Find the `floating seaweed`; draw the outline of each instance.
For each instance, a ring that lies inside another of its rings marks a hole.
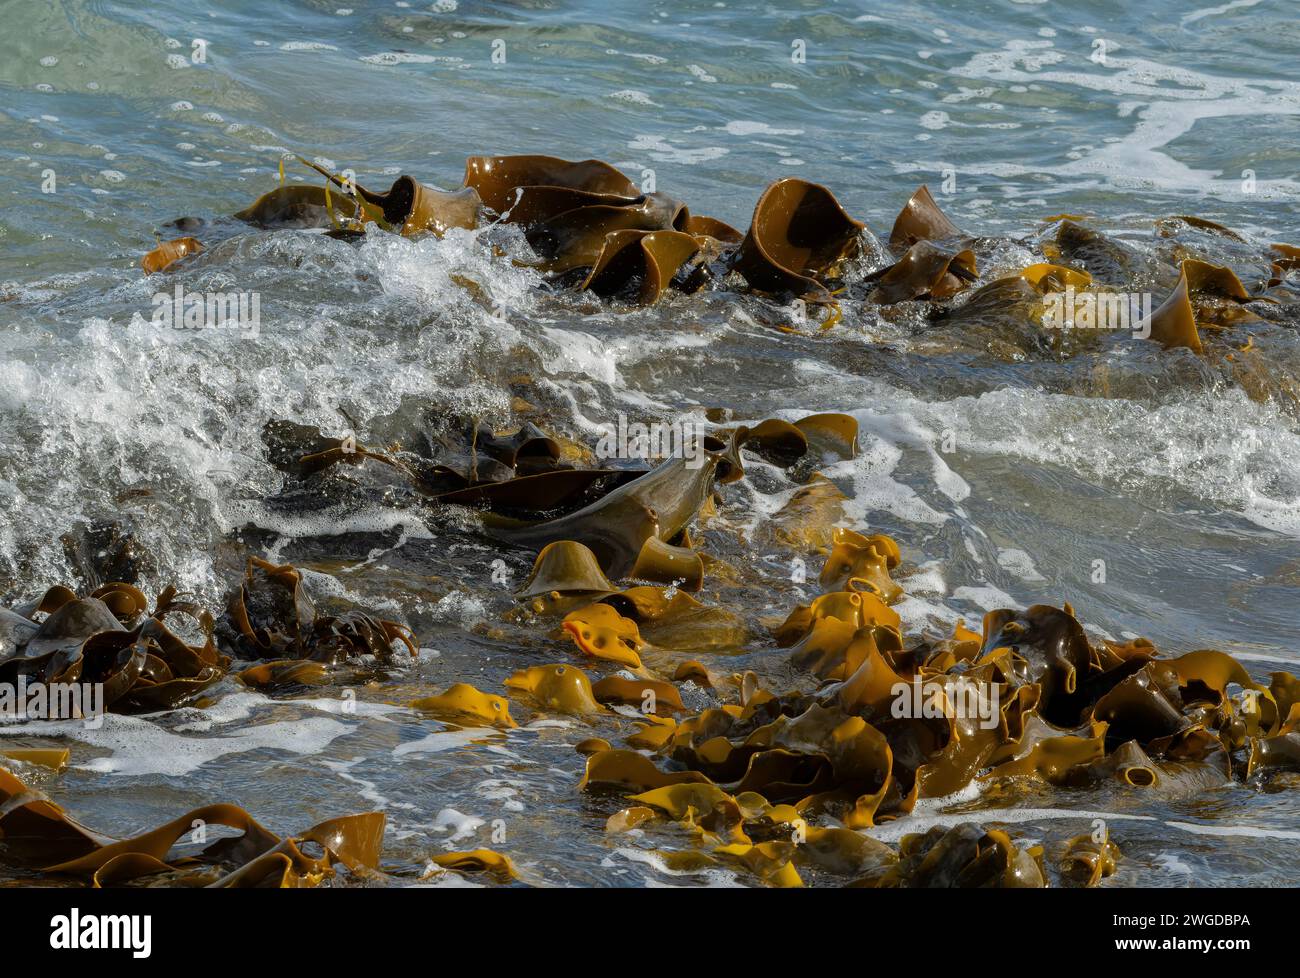
[[[386,818],[379,812],[330,819],[293,836],[281,837],[262,826],[246,810],[230,804],[205,805],[140,835],[119,841],[95,832],[68,816],[57,804],[0,767],[0,860],[99,888],[124,884],[204,886],[219,888],[314,886],[335,875],[340,864],[354,875],[376,874]],[[172,849],[198,825],[223,825],[240,831],[239,835],[221,838],[192,854],[175,856]],[[304,852],[308,843],[320,851],[319,857]]]

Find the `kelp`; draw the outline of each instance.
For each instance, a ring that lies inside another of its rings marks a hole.
[[[608,232],[594,264],[581,287],[604,297],[630,295],[634,289],[637,305],[648,306],[658,302],[679,270],[699,251],[699,245],[693,236],[682,231],[668,230],[647,231],[633,229]]]
[[[1047,885],[1041,864],[1042,848],[1018,849],[1005,832],[987,829],[975,823],[965,822],[948,829],[935,827],[922,834],[905,835],[901,841],[898,861],[876,885],[888,888],[1040,888]]]
[[[386,817],[380,812],[330,819],[297,834],[283,838],[263,827],[246,810],[230,804],[206,804],[141,835],[119,840],[92,831],[70,817],[56,804],[0,767],[0,858],[26,866],[39,866],[44,873],[83,881],[94,887],[116,885],[165,875],[167,883],[187,882],[219,888],[248,886],[309,887],[335,875],[340,864],[354,874],[376,873]],[[241,835],[219,838],[194,854],[176,855],[172,850],[198,825],[223,825],[240,831]],[[302,849],[306,842],[320,848],[321,856],[308,856]]]
[[[145,274],[149,275],[166,270],[186,257],[201,253],[204,249],[202,243],[194,237],[183,237],[160,243],[142,258],[141,266]]]
[[[859,251],[859,234],[865,230],[865,225],[849,216],[830,191],[824,186],[795,178],[785,178],[770,185],[758,200],[749,229],[735,257],[733,266],[753,290],[774,294],[789,294],[820,302],[830,301],[828,283],[839,275],[843,263]]]
[[[729,445],[708,438],[700,462],[686,457],[670,458],[647,473],[615,488],[590,505],[566,515],[535,523],[487,523],[486,532],[514,546],[540,548],[563,539],[583,543],[595,554],[604,572],[614,577],[623,577],[632,570],[645,542],[653,536],[669,542],[686,528],[712,493],[715,481],[725,483],[739,479],[744,473],[738,450],[748,432],[743,428],[733,433]]]
[[[594,697],[590,680],[583,671],[572,666],[561,664],[535,666],[518,671],[505,681],[505,686],[510,690],[527,695],[542,708],[554,711],[584,715],[605,712]]]
[[[644,543],[628,576],[633,579],[677,586],[687,591],[699,591],[704,585],[704,563],[699,554],[687,547],[674,546],[657,537],[649,537]]]
[[[512,729],[517,726],[509,711],[509,701],[503,697],[485,693],[466,683],[456,683],[443,692],[411,701],[409,707],[464,726],[476,726],[485,725]]]
[[[98,707],[116,712],[143,712],[173,708],[192,699],[223,676],[231,660],[214,645],[212,616],[179,599],[173,587],[159,593],[151,611],[142,592],[126,582],[109,582],[82,598],[66,586],[51,587],[40,599],[16,611],[0,609],[0,684],[16,686],[20,679],[29,683],[94,685],[100,701],[87,703],[84,697],[67,704],[51,696],[41,719],[64,719],[58,707],[65,704],[74,710]],[[204,637],[203,645],[189,645],[173,632],[166,622],[179,627],[178,618],[186,618]],[[46,616],[37,623],[33,616]]]
[[[235,651],[243,658],[312,660],[332,667],[366,655],[382,662],[392,659],[396,647],[403,647],[411,657],[418,654],[413,635],[407,626],[352,609],[337,615],[319,614],[302,585],[302,573],[291,565],[276,565],[256,557],[248,557],[243,582],[231,591],[222,623]]]
[[[742,282],[754,292],[836,306],[823,328],[840,321],[845,265],[861,251],[866,225],[848,215],[827,187],[793,177],[775,181],[760,196],[745,234],[718,219],[693,214],[684,202],[666,193],[645,190],[616,168],[599,160],[569,161],[545,155],[470,156],[460,188],[442,192],[402,174],[386,192],[374,192],[299,156],[299,161],[326,179],[324,186],[282,185],[235,216],[262,228],[315,227],[339,238],[359,237],[368,223],[405,235],[500,223],[518,225],[532,250],[530,260],[549,276],[547,287],[577,287],[604,298],[644,305],[657,303],[671,285],[687,293]],[[894,221],[888,241],[895,260],[878,268],[847,291],[879,305],[926,300],[936,323],[970,326],[1039,322],[1042,296],[1070,288],[1083,292],[1095,282],[1114,287],[1144,279],[1171,293],[1153,322],[1152,337],[1165,346],[1200,349],[1195,325],[1223,327],[1260,320],[1245,304],[1266,297],[1251,294],[1229,269],[1218,267],[1208,278],[1201,266],[1208,266],[1195,249],[1179,244],[1159,258],[1140,253],[1124,241],[1082,224],[1081,215],[1056,214],[1035,243],[1043,258],[1015,275],[979,284],[975,253],[984,245],[957,228],[923,185],[910,197]],[[1233,244],[1244,262],[1248,245],[1240,234],[1214,221],[1182,214],[1156,221],[1157,237],[1177,237],[1185,230]],[[1275,244],[1262,261],[1270,273],[1263,289],[1277,288],[1297,261],[1293,245]],[[1026,337],[1031,345],[1058,355],[1072,352],[1057,334],[1049,344]],[[1016,343],[993,339],[989,350],[1014,359]],[[1184,305],[1177,280],[1183,271],[1189,276],[1191,303]],[[949,302],[968,287],[976,289],[967,302]]]
[[[520,600],[551,594],[567,597],[599,597],[616,591],[616,587],[606,577],[594,553],[581,543],[569,540],[560,540],[543,547],[535,559],[532,570],[515,595]]]
[[[472,851],[443,853],[430,857],[431,863],[442,870],[455,872],[461,874],[487,874],[500,883],[506,883],[520,879],[520,875],[512,860],[507,856],[490,849],[477,849]],[[431,872],[423,878],[427,879],[436,874]]]
[[[951,298],[978,279],[975,254],[970,250],[946,251],[922,239],[912,246],[896,263],[875,273],[866,280],[875,286],[868,296],[869,301],[885,305],[921,299],[938,301]]]
[[[1102,832],[1102,838],[1099,842],[1095,833],[1076,837],[1067,841],[1066,850],[1059,861],[1062,876],[1086,887],[1095,887],[1104,879],[1114,874],[1121,856],[1119,848],[1110,838],[1108,832]]]
[[[330,194],[327,201],[327,190],[324,186],[304,185],[289,185],[278,187],[262,195],[247,207],[233,215],[237,219],[262,229],[329,228],[339,221],[353,222],[362,218],[362,210],[354,200],[342,194]]]
[[[944,242],[964,235],[939,207],[926,186],[922,185],[908,200],[896,218],[890,233],[889,245],[896,252],[906,252],[919,242]]]
[[[638,653],[644,644],[635,621],[622,616],[609,604],[597,603],[569,613],[562,622],[562,627],[573,639],[579,649],[590,656],[640,668],[641,662]]]

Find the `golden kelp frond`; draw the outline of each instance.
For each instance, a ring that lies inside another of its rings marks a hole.
[[[859,425],[857,419],[851,415],[840,413],[821,413],[803,417],[793,423],[805,435],[810,449],[820,456],[830,454],[842,459],[852,460],[857,454]]]
[[[635,198],[641,192],[624,174],[608,164],[595,160],[572,162],[543,155],[516,155],[512,156],[474,156],[467,159],[463,184],[476,190],[485,205],[500,214],[506,214],[519,203],[520,191],[526,192],[530,188],[557,188]]]
[[[588,758],[584,776],[577,787],[579,791],[588,790],[596,787],[643,791],[681,784],[707,784],[708,778],[696,771],[666,772],[660,771],[649,757],[634,750],[608,749],[593,753]]]
[[[1020,271],[1020,277],[1043,293],[1064,291],[1068,287],[1079,291],[1091,286],[1092,278],[1088,272],[1049,263],[1039,263],[1028,266]]]
[[[386,821],[382,812],[332,819],[285,839],[264,828],[242,808],[226,804],[204,805],[155,829],[122,841],[96,834],[65,815],[59,807],[0,768],[0,832],[4,858],[28,864],[42,864],[45,873],[82,878],[93,886],[121,884],[142,877],[171,873],[179,879],[193,875],[201,882],[217,887],[244,885],[313,885],[335,873],[334,866],[341,863],[355,874],[376,870]],[[221,838],[192,855],[168,857],[174,847],[198,826],[221,825],[239,830],[241,835]],[[320,857],[305,856],[299,846],[307,841],[321,847]],[[213,879],[210,867],[223,871]]]
[[[410,703],[410,707],[465,726],[486,725],[513,729],[517,725],[510,715],[508,699],[500,696],[484,693],[471,685],[457,682],[443,692],[433,696],[420,698]]]
[[[593,657],[621,663],[639,669],[641,664],[638,653],[644,644],[634,620],[623,617],[609,604],[597,603],[570,613],[563,620],[562,627],[572,638],[580,650]]]
[[[888,244],[897,253],[905,252],[919,241],[947,241],[964,235],[941,210],[926,186],[922,185],[908,200],[894,222]]]
[[[617,591],[616,587],[608,580],[590,549],[575,541],[561,540],[547,545],[538,553],[529,576],[514,595],[521,600],[554,592],[562,596],[596,598]]]
[[[991,611],[985,615],[983,627],[982,661],[1007,650],[1012,654],[1016,679],[1023,683],[1039,683],[1042,688],[1041,706],[1073,724],[1078,716],[1065,716],[1074,710],[1076,694],[1090,667],[1090,647],[1082,627],[1071,612],[1046,605],[1035,605],[1020,613],[1006,609]]]
[[[1196,230],[1210,233],[1244,243],[1245,239],[1238,233],[1222,224],[1203,218],[1185,215],[1176,215],[1171,217],[1158,219],[1155,223],[1157,234],[1161,237],[1171,237],[1177,234],[1181,227],[1189,227]]]
[[[829,301],[826,283],[837,275],[843,262],[855,254],[865,225],[849,216],[827,187],[794,178],[785,178],[770,185],[758,200],[749,230],[736,255],[734,267],[754,290],[775,294],[789,293],[817,301]]]
[[[1060,861],[1062,875],[1087,887],[1095,887],[1104,879],[1114,874],[1121,855],[1119,848],[1107,835],[1099,843],[1093,835],[1083,835],[1067,840],[1066,849]]]
[[[819,580],[823,590],[830,592],[842,590],[868,591],[887,604],[892,604],[903,596],[902,588],[889,577],[889,570],[897,567],[901,559],[897,543],[887,536],[878,534],[868,537],[846,528],[837,528],[832,535],[833,548],[823,568]]]
[[[501,884],[521,879],[513,861],[507,856],[490,849],[477,849],[472,851],[443,853],[431,857],[431,862],[441,869],[454,871],[462,874],[479,873],[487,874]],[[434,873],[428,873],[424,878],[430,878]]]
[[[142,258],[141,265],[146,275],[163,271],[188,256],[201,253],[204,249],[200,241],[192,237],[183,237],[159,244]]]
[[[262,195],[246,208],[234,214],[236,219],[263,229],[316,228],[330,228],[338,221],[354,222],[362,218],[362,211],[357,202],[342,194],[330,194],[327,202],[327,190],[322,186],[293,185],[279,187]]]
[[[674,230],[633,230],[615,231],[606,235],[600,254],[581,287],[604,297],[626,295],[635,288],[637,304],[645,306],[657,303],[680,268],[700,250],[694,235]]]
[[[950,298],[966,288],[978,278],[975,255],[971,250],[946,251],[926,241],[918,241],[894,264],[870,276],[866,281],[874,283],[875,287],[868,297],[869,301],[885,305],[921,299],[942,300]]]
[[[528,695],[543,709],[559,712],[579,714],[593,714],[605,712],[594,697],[590,680],[582,670],[569,665],[558,664],[531,667],[517,672],[505,681],[506,688]]]
[[[46,768],[56,772],[61,772],[66,769],[70,755],[70,748],[11,748],[0,750],[0,757]]]
[[[1185,273],[1180,276],[1177,286],[1172,293],[1150,316],[1150,338],[1168,348],[1185,347],[1196,353],[1202,352],[1202,345],[1189,293],[1189,284]]]
[[[614,703],[635,706],[644,714],[656,714],[663,716],[686,710],[676,687],[672,683],[658,680],[638,679],[629,679],[619,676],[611,676],[600,680],[593,685],[593,693],[598,702],[605,704]]]
[[[675,585],[683,590],[697,592],[704,586],[704,564],[699,554],[687,547],[674,546],[655,536],[646,540],[628,576],[633,579]]]
[[[967,822],[948,829],[935,827],[922,834],[907,835],[901,840],[898,864],[877,884],[883,887],[929,888],[1041,888],[1047,885],[1040,863],[1042,853],[1039,847],[1023,850],[1017,848],[1006,833]]]

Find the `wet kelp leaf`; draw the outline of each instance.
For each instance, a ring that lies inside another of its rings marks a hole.
[[[909,199],[897,217],[891,231],[889,242],[891,248],[897,253],[905,252],[918,242],[927,241],[947,241],[964,235],[941,210],[926,186],[922,185]]]
[[[907,835],[901,840],[898,864],[878,883],[883,887],[928,888],[966,888],[983,887],[1006,888],[1041,888],[1047,885],[1040,865],[1041,847],[1024,850],[1017,848],[1006,833],[968,822],[947,829],[935,827],[922,834]]]
[[[555,593],[561,596],[598,598],[618,590],[604,574],[594,553],[581,543],[569,540],[560,540],[545,546],[536,557],[530,574],[515,595],[519,600]]]
[[[736,613],[718,606],[703,604],[684,591],[648,586],[635,586],[600,599],[615,608],[620,614],[635,621],[644,640],[658,649],[709,652],[734,650],[744,645],[749,634],[744,622]]]
[[[587,655],[627,665],[639,669],[642,663],[638,654],[644,644],[635,621],[622,616],[608,604],[596,603],[570,613],[563,620],[562,627],[573,639],[578,648]]]
[[[884,305],[922,299],[943,300],[950,298],[966,288],[978,279],[975,254],[968,249],[953,252],[944,250],[925,240],[912,245],[898,262],[870,276],[867,280],[875,285],[868,297],[869,301]]]
[[[111,838],[95,832],[73,819],[42,792],[31,788],[4,767],[0,767],[0,855],[5,861],[22,865],[41,865],[54,861],[77,858],[111,842]]]
[[[629,178],[610,165],[596,160],[572,162],[544,155],[516,155],[512,156],[472,156],[467,159],[463,184],[476,190],[485,205],[501,215],[511,212],[533,188],[556,188],[636,198],[640,191]],[[554,214],[528,215],[534,218]]]
[[[377,868],[386,817],[381,812],[331,819],[297,835],[282,839],[262,826],[240,807],[218,803],[197,808],[149,832],[120,841],[93,832],[68,817],[59,807],[0,768],[0,855],[27,864],[44,864],[44,873],[80,877],[95,886],[124,883],[136,878],[204,866],[234,867],[230,873],[210,885],[223,886],[273,883],[277,885],[312,885],[335,872],[333,867],[340,862],[355,874]],[[220,838],[193,855],[175,856],[171,850],[198,826],[223,825],[241,831],[239,836]],[[319,858],[304,856],[299,845],[311,841],[323,850]],[[272,859],[280,854],[289,860]]]
[[[159,244],[142,258],[141,266],[147,276],[165,270],[186,257],[201,253],[204,249],[200,241],[192,237],[182,237]]]
[[[15,612],[0,613],[0,682],[14,685],[21,676],[29,682],[95,684],[101,699],[92,706],[123,712],[167,709],[180,705],[222,677],[231,661],[213,645],[211,617],[176,600],[173,587],[160,594],[152,614],[145,614],[146,600],[136,587],[122,582],[112,582],[98,587],[90,597],[80,598],[63,585],[51,589],[26,612],[48,616],[39,624]],[[191,646],[179,639],[162,621],[168,615],[187,615],[206,638],[203,646]],[[45,719],[62,719],[63,705],[74,711],[87,703],[63,702],[51,697],[45,711]]]
[[[1035,605],[1023,612],[1002,609],[988,612],[984,617],[981,662],[1008,650],[1012,654],[1011,667],[1018,682],[1039,684],[1042,690],[1040,703],[1046,719],[1058,719],[1071,726],[1078,718],[1080,684],[1087,675],[1091,660],[1090,647],[1082,627],[1071,612],[1046,605]]]
[[[646,540],[628,576],[633,579],[673,585],[688,591],[697,592],[704,586],[704,564],[700,555],[687,547],[674,546],[655,536]]]
[[[412,632],[404,625],[354,610],[338,615],[319,615],[302,585],[302,574],[291,565],[276,565],[256,557],[248,558],[243,582],[230,593],[223,625],[235,649],[243,658],[307,659],[333,666],[361,656],[373,656],[382,662],[391,659],[398,644],[414,657],[418,652]]]
[[[1155,223],[1157,234],[1161,237],[1171,237],[1177,234],[1182,227],[1187,227],[1225,237],[1238,242],[1245,242],[1241,235],[1222,224],[1203,218],[1185,215],[1177,215],[1169,217],[1157,219]]]
[[[323,186],[290,185],[279,187],[262,195],[246,208],[234,214],[236,219],[263,229],[330,228],[341,222],[356,222],[362,218],[362,212],[356,201],[341,193],[331,193]]]
[[[1020,271],[1020,277],[1042,293],[1062,292],[1069,288],[1082,291],[1091,285],[1092,278],[1089,272],[1050,263],[1039,263],[1028,266]]]
[[[735,257],[734,266],[753,290],[774,294],[790,294],[821,302],[829,301],[828,282],[839,274],[841,265],[858,251],[864,224],[850,217],[827,187],[795,178],[787,178],[772,183],[758,200],[749,230]]]
[[[832,533],[833,548],[822,570],[819,581],[825,591],[869,591],[886,604],[893,604],[903,595],[902,588],[890,579],[889,572],[900,564],[901,556],[897,543],[890,537],[879,534],[869,537],[846,528],[837,528]]]
[[[578,786],[579,791],[590,790],[597,787],[624,790],[647,791],[680,784],[708,784],[708,778],[696,771],[664,772],[659,770],[650,758],[635,750],[608,749],[591,754],[588,758],[584,775]]]
[[[1121,855],[1120,849],[1104,831],[1101,841],[1091,834],[1074,837],[1066,842],[1066,850],[1060,859],[1060,867],[1063,877],[1086,887],[1095,887],[1104,879],[1114,874]]]
[[[474,187],[465,186],[455,191],[443,191],[425,185],[408,175],[399,176],[386,192],[371,191],[353,181],[331,173],[317,164],[299,157],[299,161],[324,176],[344,194],[352,198],[365,220],[373,220],[381,226],[404,236],[430,232],[439,236],[452,228],[474,229],[478,226],[482,202]]]
[[[841,459],[850,460],[857,456],[859,423],[852,415],[840,413],[821,413],[807,416],[793,423],[805,435],[809,448],[820,460],[828,455]]]
[[[891,609],[875,594],[870,591],[856,591],[836,591],[821,595],[809,604],[796,607],[775,633],[776,641],[783,647],[789,647],[807,635],[816,620],[824,618],[837,618],[859,629],[871,625],[882,625],[897,630],[902,622],[899,615]]]
[[[572,666],[560,664],[531,667],[517,672],[506,680],[505,684],[508,689],[528,695],[544,709],[566,713],[585,715],[605,712],[594,697],[590,680],[583,671]]]
[[[647,679],[630,679],[619,676],[610,676],[597,681],[593,686],[593,694],[598,702],[607,705],[611,703],[636,706],[643,714],[657,714],[663,716],[686,711],[676,686],[669,682]]]
[[[0,757],[46,768],[57,773],[64,771],[67,767],[70,755],[70,748],[19,748],[0,750]]]
[[[653,305],[658,302],[679,270],[699,251],[699,245],[693,236],[684,232],[671,230],[646,231],[632,229],[608,233],[595,264],[580,286],[603,297],[628,296],[641,306]]]
[[[626,576],[633,568],[645,542],[653,536],[669,542],[687,527],[713,492],[715,482],[732,482],[744,476],[738,449],[749,432],[743,428],[733,433],[728,445],[707,437],[700,458],[672,457],[647,473],[614,489],[590,505],[561,517],[530,524],[508,524],[484,522],[487,533],[515,546],[540,548],[563,539],[582,543],[595,554],[604,573],[616,578]]]
[[[309,686],[323,685],[329,682],[330,672],[328,667],[322,663],[301,659],[273,660],[243,669],[235,675],[239,681],[250,688],[267,689],[297,684]]]
[[[464,726],[477,726],[484,725],[505,728],[513,728],[518,726],[509,714],[509,701],[504,697],[485,693],[468,684],[457,682],[441,693],[413,701],[408,705],[413,709],[419,710]]]
[[[443,853],[429,857],[432,863],[444,870],[450,870],[463,874],[486,874],[494,878],[497,882],[506,883],[520,879],[518,871],[510,857],[493,850],[485,849],[478,849],[470,851]]]
[[[833,533],[833,525],[844,517],[844,504],[847,498],[837,485],[818,472],[814,472],[805,485],[799,487],[781,508],[771,517],[768,532],[777,543],[801,551],[819,550],[830,545]]]

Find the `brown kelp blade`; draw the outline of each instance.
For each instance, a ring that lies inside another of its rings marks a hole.
[[[764,192],[756,206],[750,228],[737,253],[734,267],[754,290],[775,294],[791,293],[824,301],[830,298],[825,283],[858,248],[864,224],[850,217],[827,187],[795,178],[786,178],[771,184]]]
[[[198,239],[191,237],[183,237],[161,243],[142,258],[141,265],[146,275],[163,271],[188,256],[200,253],[205,249]]]
[[[376,219],[404,236],[425,232],[441,235],[451,228],[472,229],[478,226],[482,201],[472,186],[453,191],[443,191],[425,185],[408,175],[399,176],[386,192],[375,192],[332,173],[312,161],[299,157],[299,161],[321,174],[346,194],[355,194],[359,200],[356,205],[368,219]],[[371,206],[362,207],[360,200]]]
[[[940,300],[952,297],[978,278],[974,253],[968,250],[953,252],[939,248],[927,241],[917,241],[898,262],[872,277],[875,287],[868,299],[881,304],[891,304],[925,298]]]
[[[671,230],[650,231],[622,230],[607,234],[600,255],[581,287],[607,297],[626,293],[635,287],[638,305],[652,305],[657,303],[677,272],[699,249],[696,239],[688,233]]]
[[[610,234],[622,231],[676,231],[687,219],[689,212],[681,201],[656,192],[614,203],[603,203],[576,207],[534,225],[527,232],[529,243],[542,256],[545,270],[560,274],[578,268],[595,266],[599,261]],[[670,245],[668,251],[675,252],[682,243],[681,239],[665,239]]]
[[[687,591],[698,591],[703,587],[704,573],[704,564],[699,554],[689,548],[675,546],[655,537],[646,540],[628,576],[634,579],[665,584],[673,584]]]
[[[593,600],[616,591],[615,587],[604,574],[596,557],[589,548],[575,541],[561,540],[547,545],[538,553],[529,576],[514,596],[520,600],[555,592],[564,596],[591,596]]]
[[[963,236],[963,232],[943,213],[924,184],[909,199],[897,217],[890,234],[889,245],[897,253],[904,252],[920,241],[943,241]]]
[[[1150,316],[1150,338],[1168,348],[1186,347],[1196,353],[1202,353],[1202,345],[1190,299],[1188,277],[1183,272],[1172,294]]]
[[[247,207],[235,214],[235,218],[263,229],[328,228],[342,222],[354,222],[362,218],[362,211],[357,202],[343,193],[329,193],[324,186],[289,185],[277,188],[264,194]]]
[[[629,178],[609,164],[596,160],[574,162],[543,155],[516,155],[512,156],[472,156],[467,159],[463,185],[475,189],[485,205],[500,214],[510,211],[516,202],[518,189],[530,187],[553,187],[626,197],[637,197],[642,192]]]

